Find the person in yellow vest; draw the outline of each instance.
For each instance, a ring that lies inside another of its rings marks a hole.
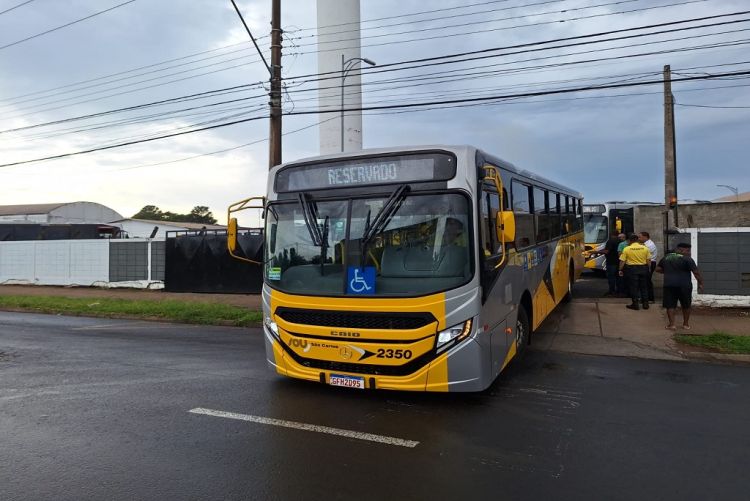
[[[624,248],[620,256],[619,269],[619,276],[627,276],[632,304],[625,306],[630,309],[636,310],[640,309],[639,300],[645,309],[649,308],[647,281],[650,273],[650,250],[640,242],[638,235],[633,234],[628,237],[630,244]]]

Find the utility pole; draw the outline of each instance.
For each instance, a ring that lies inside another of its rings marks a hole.
[[[668,231],[673,226],[678,227],[677,188],[676,161],[675,128],[674,115],[674,100],[671,89],[671,70],[669,65],[665,65],[663,71],[664,77],[664,158],[665,180],[665,216],[664,241],[665,251],[668,247]],[[670,225],[669,212],[673,210],[672,225]]]
[[[269,162],[269,169],[282,163],[282,125],[281,102],[281,37],[282,33],[281,26],[281,0],[272,0],[271,59],[270,100]]]

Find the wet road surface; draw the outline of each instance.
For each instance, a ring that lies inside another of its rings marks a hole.
[[[750,370],[741,367],[582,356],[532,350],[485,393],[469,395],[410,394],[340,389],[280,378],[266,368],[261,337],[257,330],[7,313],[0,313],[0,499],[493,499],[748,499],[747,464],[750,447]]]

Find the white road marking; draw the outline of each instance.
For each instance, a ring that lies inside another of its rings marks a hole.
[[[390,445],[411,448],[415,447],[420,443],[417,441],[407,440],[393,437],[360,432],[311,424],[237,413],[227,412],[201,408],[195,408],[188,411],[191,413],[238,420],[301,430],[340,436]]]

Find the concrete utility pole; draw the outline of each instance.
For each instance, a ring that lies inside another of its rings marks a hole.
[[[269,169],[282,163],[282,125],[281,102],[281,37],[282,33],[281,26],[281,0],[272,0],[271,58],[270,103],[269,159]]]
[[[671,70],[669,65],[664,65],[664,158],[665,180],[665,206],[664,229],[664,245],[665,253],[669,246],[669,235],[668,230],[678,226],[677,187],[676,162],[675,128],[674,117],[674,99],[671,90]],[[673,211],[673,216],[670,224],[669,211]]]

